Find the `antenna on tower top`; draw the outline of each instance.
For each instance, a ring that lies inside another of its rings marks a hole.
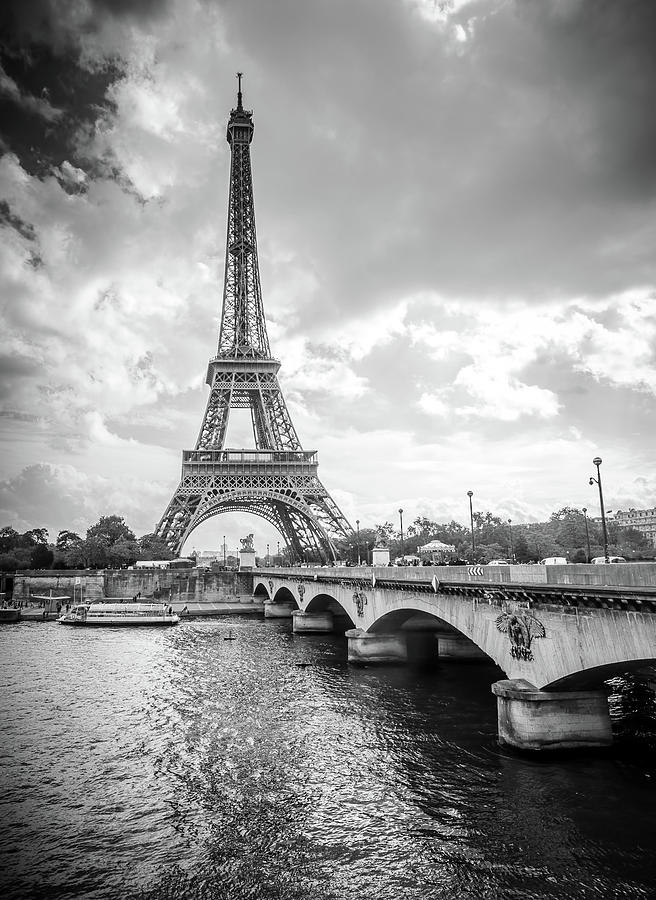
[[[242,110],[242,98],[241,81],[243,73],[237,71],[238,87],[238,104],[237,108]]]

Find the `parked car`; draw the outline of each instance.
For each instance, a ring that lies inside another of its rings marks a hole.
[[[540,565],[566,565],[568,561],[565,557],[548,557],[540,560]]]
[[[507,560],[502,559],[498,560],[492,560],[485,565],[496,566],[507,565],[511,565],[511,562]]]
[[[619,556],[608,556],[608,563],[626,563],[626,558]],[[606,564],[606,558],[602,556],[594,558],[591,561],[592,564]]]

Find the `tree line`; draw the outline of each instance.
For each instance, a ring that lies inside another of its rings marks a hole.
[[[471,529],[457,522],[437,523],[425,517],[416,517],[403,534],[390,522],[360,530],[336,545],[338,558],[351,563],[370,562],[373,546],[383,543],[389,547],[391,559],[416,554],[419,547],[435,539],[454,547],[450,562],[483,564],[493,559],[505,559],[519,563],[537,562],[545,557],[565,557],[570,562],[585,562],[604,553],[601,522],[587,518],[582,510],[565,506],[543,523],[514,524],[489,512],[473,514],[473,542]],[[151,532],[137,538],[121,516],[109,514],[88,528],[84,537],[72,531],[61,530],[52,544],[47,528],[36,528],[20,533],[8,525],[0,529],[0,570],[118,568],[132,565],[139,560],[170,560],[175,556],[160,538]],[[629,559],[656,559],[656,550],[642,533],[633,528],[622,528],[612,520],[607,520],[608,553]]]
[[[0,570],[4,572],[27,569],[62,569],[117,568],[133,565],[137,560],[170,559],[174,556],[165,543],[152,533],[138,538],[119,515],[104,516],[87,530],[84,537],[70,530],[63,530],[59,532],[54,543],[50,543],[47,528],[32,529],[22,534],[9,526],[0,529]]]
[[[548,557],[564,557],[571,563],[584,563],[595,557],[604,555],[603,535],[601,521],[588,519],[581,509],[565,507],[551,514],[548,521],[540,523],[515,524],[489,512],[474,512],[473,517],[473,529],[455,521],[448,523],[437,523],[425,517],[416,517],[403,533],[392,523],[386,522],[373,528],[362,529],[347,541],[340,542],[338,549],[342,556],[350,562],[370,562],[373,546],[383,543],[389,547],[391,560],[404,556],[417,555],[418,548],[436,539],[454,548],[450,561],[454,563],[473,563],[484,564],[493,559],[503,559],[519,563],[534,563]],[[622,556],[627,559],[656,560],[656,549],[644,534],[634,528],[621,527],[612,520],[607,520],[608,555]]]

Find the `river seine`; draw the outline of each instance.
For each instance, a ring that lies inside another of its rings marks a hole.
[[[607,757],[584,756],[553,760],[516,756],[496,744],[496,702],[489,685],[503,675],[492,665],[447,663],[429,672],[393,667],[357,668],[347,665],[345,640],[339,636],[293,636],[289,624],[256,618],[190,620],[168,629],[75,629],[53,623],[4,625],[0,630],[2,823],[0,893],[5,898],[134,898],[140,900],[275,898],[282,900],[421,900],[536,898],[589,900],[656,897],[656,759],[618,748]],[[618,728],[627,714],[621,696],[612,703]]]

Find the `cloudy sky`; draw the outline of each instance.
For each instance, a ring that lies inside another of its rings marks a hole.
[[[351,522],[363,527],[420,516],[468,523],[467,490],[474,490],[474,506],[520,522],[542,520],[565,504],[599,509],[591,459],[600,454],[608,508],[656,507],[656,4],[651,0],[106,0],[18,0],[2,4],[0,90],[0,286],[2,333],[0,525],[83,531],[103,513],[122,514],[138,535],[153,530],[180,478],[181,449],[194,447],[207,399],[206,362],[216,351],[221,302],[229,165],[225,126],[236,97],[235,71],[244,71],[244,103],[254,114],[253,168],[262,285],[269,335],[292,418],[305,448],[319,450],[320,477]],[[195,531],[185,547],[209,548],[254,530],[259,550],[277,536],[258,520],[234,515],[215,518]],[[236,416],[228,444],[253,446],[245,422]]]

